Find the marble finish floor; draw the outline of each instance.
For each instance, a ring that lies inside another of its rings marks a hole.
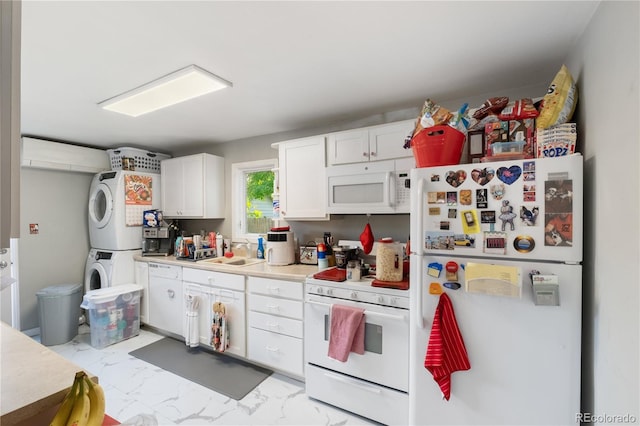
[[[131,356],[129,352],[161,339],[164,336],[142,328],[139,335],[102,349],[96,349],[91,346],[89,327],[82,325],[78,336],[66,344],[48,347],[86,370],[97,375],[106,395],[106,412],[121,423],[145,415],[151,424],[166,425],[371,425],[376,423],[307,397],[303,383],[279,374],[274,373],[241,400],[237,401]]]

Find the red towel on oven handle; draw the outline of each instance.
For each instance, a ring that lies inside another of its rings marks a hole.
[[[446,293],[442,293],[437,306],[434,318],[426,353],[424,365],[426,369],[432,373],[434,379],[439,386],[443,394],[444,399],[449,400],[451,391],[451,372],[468,370],[471,368],[464,342],[459,329],[451,301]]]
[[[364,354],[364,346],[365,320],[364,309],[334,304],[331,307],[330,329],[328,355],[329,357],[343,362],[347,361],[350,352],[354,352],[361,355]]]

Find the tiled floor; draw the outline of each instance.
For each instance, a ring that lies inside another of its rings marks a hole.
[[[164,337],[143,328],[138,336],[99,350],[91,346],[88,326],[81,326],[79,335],[69,343],[48,347],[74,363],[97,376],[105,391],[107,414],[121,422],[132,420],[137,416],[146,415],[151,422],[143,424],[174,425],[362,425],[376,424],[364,419],[307,397],[303,383],[275,373],[265,380],[239,402],[131,356],[129,352],[158,340]]]

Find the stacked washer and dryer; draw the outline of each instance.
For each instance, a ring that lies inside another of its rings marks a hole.
[[[163,154],[152,153],[132,148],[120,148],[115,150],[107,150],[110,156],[112,170],[96,174],[91,182],[88,209],[89,232],[91,248],[87,259],[85,271],[85,292],[92,290],[133,283],[135,279],[134,255],[141,255],[143,211],[161,208],[161,193],[160,160],[170,157]]]

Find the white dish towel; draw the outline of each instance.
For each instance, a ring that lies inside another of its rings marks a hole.
[[[186,302],[186,330],[185,344],[190,347],[199,347],[199,323],[198,319],[199,297],[195,295],[188,294],[185,296]]]

